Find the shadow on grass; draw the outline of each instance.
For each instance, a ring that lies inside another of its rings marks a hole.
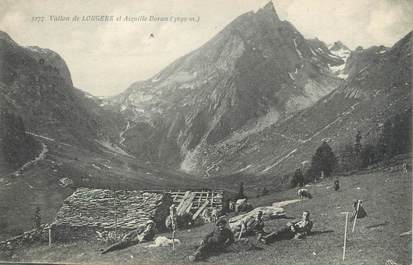
[[[278,216],[280,217],[273,218],[273,220],[278,219],[297,219],[295,217],[287,216]]]
[[[199,259],[201,260],[198,261],[208,261],[209,258],[216,257],[223,254],[228,253],[237,253],[251,251],[261,251],[265,249],[263,248],[258,246],[248,241],[238,241],[220,251],[216,250],[212,250],[208,252],[206,256]]]
[[[325,230],[323,231],[313,231],[308,235],[311,236],[317,235],[321,234],[330,233],[334,232],[334,230]]]
[[[294,235],[292,234],[280,234],[279,236],[271,239],[267,240],[267,244],[276,243],[274,242],[289,240],[305,240],[305,238],[301,239],[294,239]],[[326,230],[322,231],[313,231],[307,236],[314,236],[327,233],[331,233],[335,231],[333,230]]]
[[[377,224],[366,226],[367,229],[372,229],[377,228],[379,227],[388,225],[389,223],[390,222],[386,221],[385,222]]]

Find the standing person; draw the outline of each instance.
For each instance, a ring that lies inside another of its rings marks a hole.
[[[175,231],[177,228],[177,215],[176,208],[174,204],[173,203],[170,207],[170,213],[171,223],[171,227],[172,231]]]
[[[233,200],[230,200],[229,203],[229,212],[234,212],[235,210],[235,205]]]
[[[178,227],[178,220],[176,208],[174,204],[172,204],[169,209],[169,214],[166,219],[165,222],[165,224],[166,228],[170,229],[173,231],[175,231]],[[180,220],[180,221],[182,225],[182,220]]]
[[[225,219],[219,219],[216,223],[216,227],[211,233],[207,234],[201,242],[199,246],[194,254],[188,257],[191,262],[206,258],[211,252],[221,252],[225,250],[225,248],[234,242],[234,236],[232,231],[228,228],[226,226],[227,223]]]
[[[103,250],[102,250],[101,254],[104,254],[112,251],[126,248],[136,244],[144,242],[153,240],[153,239],[155,235],[154,226],[155,228],[155,223],[151,220],[149,220],[144,227],[140,227],[130,232],[123,237],[120,242],[118,242],[114,244]]]
[[[313,223],[310,219],[310,211],[304,211],[301,220],[294,221],[292,222],[288,222],[286,227],[280,230],[269,234],[262,237],[260,240],[266,244],[276,240],[289,239],[302,239],[306,237],[311,231]]]
[[[338,191],[340,187],[338,178],[336,178],[334,182],[334,190],[337,191]]]

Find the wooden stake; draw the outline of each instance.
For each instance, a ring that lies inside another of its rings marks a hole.
[[[241,239],[244,228],[244,225],[246,224],[242,223],[241,228],[241,230],[238,237],[238,241]]]
[[[346,214],[345,227],[344,237],[343,252],[343,258],[342,256],[343,261],[345,260],[346,246],[347,229],[348,218],[349,212],[344,213]]]
[[[49,247],[51,247],[52,241],[52,234],[51,227],[49,227],[48,230],[48,238],[49,242],[47,243],[49,243]]]
[[[173,249],[173,255],[175,255],[175,228],[172,232],[172,249],[173,247],[172,251]]]
[[[352,232],[354,232],[357,218],[360,204],[360,200],[358,200],[356,210],[354,221],[353,220]]]

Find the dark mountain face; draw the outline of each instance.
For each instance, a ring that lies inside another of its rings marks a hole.
[[[316,149],[326,140],[336,153],[344,144],[353,143],[358,131],[360,131],[363,139],[362,144],[377,142],[382,131],[384,123],[397,115],[401,115],[411,117],[411,83],[412,78],[411,53],[412,33],[410,33],[391,48],[382,53],[382,48],[374,48],[355,51],[359,58],[364,58],[362,67],[357,70],[353,69],[347,80],[334,91],[310,107],[305,109],[261,132],[251,135],[243,141],[234,142],[232,145],[220,146],[207,163],[215,165],[225,174],[232,175],[236,174],[245,176],[258,175],[279,176],[309,163]]]
[[[39,143],[35,141],[31,135],[27,134],[22,120],[20,117],[5,111],[0,111],[0,174],[16,169],[35,157],[40,151],[41,147]]]
[[[342,82],[329,69],[329,64],[341,63],[341,59],[334,57],[323,43],[306,40],[289,22],[280,20],[270,2],[256,13],[250,12],[240,16],[208,42],[198,49],[174,62],[150,80],[135,83],[123,93],[107,102],[107,107],[120,111],[133,121],[123,135],[125,139],[122,143],[129,152],[149,161],[165,163],[172,167],[179,168],[189,172],[204,174],[209,166],[204,158],[217,150],[217,146],[240,140],[275,124],[280,120],[290,116],[300,110],[313,105],[319,99],[334,90]]]
[[[68,68],[62,58],[51,50],[34,47],[22,47],[17,44],[5,33],[0,33],[0,65],[0,97],[1,107],[15,113],[23,118],[24,123],[28,130],[67,142],[84,145],[88,145],[98,137],[101,122],[98,116],[93,114],[82,102],[82,98],[74,91]]]

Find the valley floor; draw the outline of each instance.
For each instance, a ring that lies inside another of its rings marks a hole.
[[[300,217],[302,210],[309,210],[314,224],[313,230],[315,233],[304,240],[299,241],[295,240],[280,241],[267,245],[258,245],[256,249],[237,252],[229,251],[223,254],[211,257],[207,260],[197,264],[286,264],[358,264],[411,264],[412,246],[411,234],[406,236],[399,236],[411,230],[412,219],[412,191],[411,174],[403,174],[399,172],[380,171],[340,178],[341,190],[336,193],[332,188],[332,180],[326,180],[307,187],[315,198],[284,206],[289,217]],[[86,242],[78,242],[70,244],[51,246],[41,245],[26,249],[17,250],[13,253],[8,253],[8,257],[14,261],[76,262],[94,264],[190,264],[186,257],[193,253],[198,243],[205,234],[213,228],[212,223],[189,230],[177,232],[176,237],[183,243],[178,246],[174,255],[170,247],[148,248],[148,243],[100,256],[99,250],[106,245]],[[352,202],[357,199],[361,199],[369,217],[358,220],[354,234],[349,226],[348,242],[345,261],[342,261],[342,251],[345,216],[342,212],[347,211],[352,212]],[[261,206],[270,205],[274,202],[296,198],[296,190],[292,189],[287,191],[274,193],[251,200],[254,206]],[[266,221],[266,230],[273,230],[281,228],[289,220],[283,219]],[[5,258],[7,253],[0,253]],[[256,241],[252,237],[251,242]]]

